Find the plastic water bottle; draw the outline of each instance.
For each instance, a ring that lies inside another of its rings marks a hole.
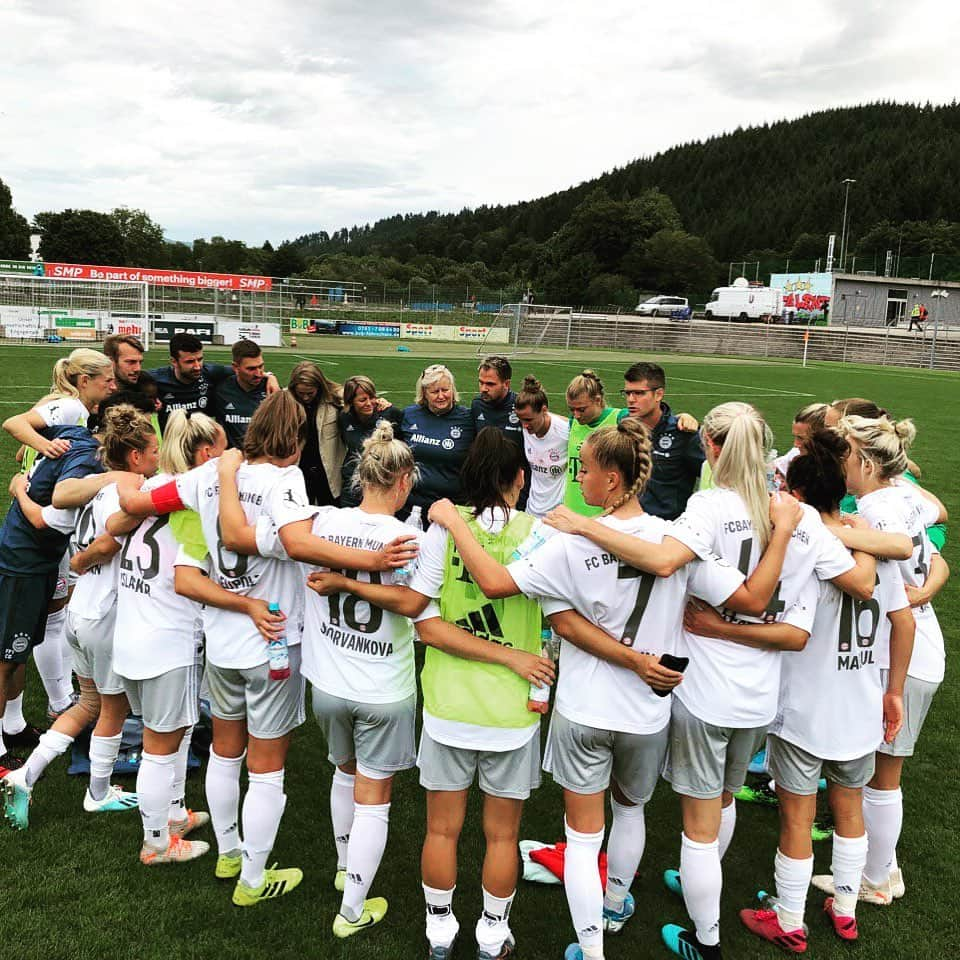
[[[776,474],[776,462],[778,458],[778,451],[775,449],[770,449],[769,456],[766,466],[766,483],[768,491],[772,493],[778,491],[780,487]]]
[[[549,707],[550,687],[546,685],[541,687],[531,682],[529,689],[527,709],[532,712],[543,714],[547,713]],[[548,627],[541,630],[541,656],[548,656],[552,638],[552,632]]]
[[[402,566],[393,571],[393,585],[407,585],[412,578],[417,566],[417,557],[413,557]],[[421,517],[422,513],[420,505],[414,505],[404,525],[410,528],[408,532],[416,534],[415,542],[418,546],[423,533]]]
[[[290,669],[287,639],[285,634],[268,642],[269,677],[273,682],[289,678],[291,673]],[[279,604],[272,601],[268,606],[270,614],[280,614],[281,610]]]
[[[547,526],[541,519],[537,519],[532,526],[528,535],[512,553],[512,560],[518,560],[526,558],[546,542],[553,533],[552,529]]]

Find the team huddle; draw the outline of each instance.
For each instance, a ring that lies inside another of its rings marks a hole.
[[[623,408],[608,406],[601,379],[586,369],[565,390],[569,416],[556,414],[535,376],[514,393],[509,360],[490,356],[479,365],[477,398],[462,406],[451,371],[439,363],[420,372],[412,405],[397,410],[364,375],[336,385],[308,360],[296,366],[285,389],[266,371],[258,345],[239,341],[230,367],[204,363],[201,342],[180,333],[170,343],[171,366],[146,374],[138,341],[126,336],[56,361],[51,394],[3,425],[24,447],[0,541],[0,789],[6,823],[27,830],[32,798],[47,767],[91,728],[85,810],[100,815],[140,809],[143,866],[187,863],[210,852],[201,828],[213,834],[212,874],[233,884],[232,903],[245,908],[293,892],[302,870],[268,864],[287,801],[283,776],[292,732],[305,721],[307,695],[334,770],[329,805],[341,900],[332,933],[349,937],[385,919],[387,900],[370,894],[387,847],[393,777],[416,766],[427,801],[421,871],[429,959],[449,959],[461,926],[454,912],[458,844],[473,783],[480,785],[485,849],[475,932],[478,960],[510,957],[517,949],[509,921],[520,872],[519,833],[524,803],[547,772],[564,792],[563,880],[575,937],[564,960],[597,960],[637,910],[631,885],[645,851],[645,806],[663,779],[681,799],[680,859],[663,876],[691,922],[662,926],[664,945],[685,960],[720,958],[722,861],[735,833],[736,801],[752,765],[762,764],[781,816],[772,898],[739,914],[749,931],[791,953],[807,950],[805,907],[811,885],[828,894],[822,906],[840,939],[857,940],[857,902],[891,905],[906,889],[896,852],[903,816],[901,777],[944,673],[944,642],[932,602],[950,574],[941,554],[947,513],[908,457],[915,426],[860,398],[808,405],[796,414],[791,454],[771,460],[772,433],[758,410],[745,402],[722,402],[698,421],[667,406],[665,371],[654,363],[636,363],[624,373]],[[212,738],[204,785],[209,812],[189,810],[184,800],[188,755],[201,700],[210,704]],[[144,721],[135,794],[110,783],[129,713]],[[813,876],[812,830],[823,777],[834,821],[831,875]],[[41,733],[22,717],[25,664],[32,658],[44,687],[52,725]],[[599,870],[608,801],[612,813],[603,879]],[[422,729],[417,743],[418,658]],[[550,713],[542,756],[540,723]]]

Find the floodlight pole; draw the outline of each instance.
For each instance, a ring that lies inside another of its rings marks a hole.
[[[841,237],[840,266],[841,273],[844,269],[844,259],[846,248],[846,240],[847,220],[850,185],[857,182],[856,179],[846,178],[840,182],[845,185],[845,195],[842,224]]]
[[[938,328],[942,301],[949,296],[949,292],[945,289],[940,288],[932,291],[931,296],[936,300],[934,318],[934,328],[931,346],[931,352],[929,366],[932,370],[935,365]]]

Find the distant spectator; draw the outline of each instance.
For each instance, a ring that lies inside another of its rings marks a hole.
[[[306,410],[306,438],[299,464],[305,478],[307,493],[311,503],[320,506],[338,505],[342,487],[342,469],[345,453],[345,447],[339,431],[338,416],[343,407],[342,386],[327,379],[317,365],[311,361],[301,361],[291,371],[288,389]]]
[[[911,312],[908,332],[912,332],[915,326],[919,332],[923,333],[923,327],[922,325],[926,315],[926,307],[918,302],[914,304]]]

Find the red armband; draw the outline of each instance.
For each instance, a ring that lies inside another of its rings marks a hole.
[[[162,515],[184,509],[184,505],[180,497],[175,480],[150,491],[151,499],[157,514]]]

